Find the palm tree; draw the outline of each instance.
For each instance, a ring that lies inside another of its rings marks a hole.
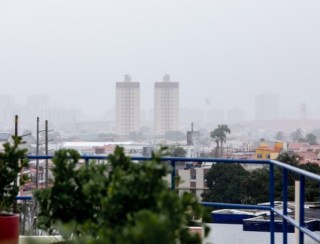
[[[221,155],[222,157],[223,149],[223,143],[225,143],[226,142],[227,134],[230,134],[231,132],[230,127],[229,129],[228,125],[218,125],[218,129],[219,128],[221,132],[220,133],[220,145]]]
[[[212,130],[210,134],[211,138],[213,138],[216,143],[216,148],[215,157],[218,157],[219,147],[220,138],[219,140],[220,136],[219,138],[219,130],[217,129],[216,128],[213,132]]]
[[[279,155],[277,158],[278,161],[291,165],[296,167],[303,158],[297,154],[295,153],[284,152],[280,154]]]
[[[230,127],[229,129],[228,125],[218,125],[218,128],[211,132],[210,135],[215,141],[217,145],[216,148],[216,156],[218,156],[219,149],[220,147],[220,155],[222,156],[223,147],[223,143],[225,143],[226,142],[227,134],[230,134],[231,132]]]

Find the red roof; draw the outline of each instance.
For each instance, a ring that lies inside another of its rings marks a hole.
[[[288,150],[298,151],[303,148],[309,148],[310,144],[309,146],[309,143],[299,143],[291,142],[293,143],[289,143],[288,148]]]

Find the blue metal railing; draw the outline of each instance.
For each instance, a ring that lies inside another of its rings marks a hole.
[[[216,158],[193,158],[171,157],[163,157],[159,160],[169,163],[172,167],[171,178],[171,189],[174,191],[175,187],[176,169],[175,171],[176,162],[189,162],[222,163],[256,164],[269,166],[269,199],[270,205],[257,205],[235,204],[211,202],[202,202],[201,205],[208,207],[214,207],[234,209],[257,209],[270,211],[270,240],[271,244],[275,244],[275,214],[279,215],[283,220],[283,243],[287,244],[288,240],[287,234],[288,234],[287,224],[291,224],[299,229],[299,236],[300,244],[304,244],[304,233],[314,240],[320,242],[320,236],[311,231],[304,226],[304,217],[305,179],[306,177],[320,182],[320,175],[315,174],[295,167],[275,160],[250,160],[238,159]],[[300,219],[299,223],[289,216],[287,211],[288,201],[288,172],[294,173],[300,176]],[[278,167],[282,169],[282,178],[283,210],[282,212],[275,208],[274,199],[275,188],[274,179],[274,167]],[[86,163],[90,160],[107,160],[107,156],[83,156],[81,157]],[[52,156],[36,156],[30,155],[29,160],[42,159],[52,159]],[[150,160],[152,157],[143,157],[135,156],[130,158],[133,160],[142,161]]]
[[[34,208],[33,201],[31,200],[33,200],[32,196],[17,196],[16,199],[18,201],[22,204],[19,205],[18,211],[20,214],[20,224],[21,222],[20,228],[20,232],[22,235],[26,235],[30,233],[32,229],[32,225],[34,217],[36,213],[35,209]]]

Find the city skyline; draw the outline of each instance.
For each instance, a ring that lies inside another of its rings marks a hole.
[[[116,102],[106,104],[101,111],[100,109],[98,114],[91,114],[86,110],[82,110],[80,104],[64,104],[55,96],[44,94],[45,93],[25,95],[24,99],[13,94],[0,93],[0,98],[2,102],[2,113],[12,110],[11,114],[20,112],[21,107],[27,106],[33,98],[41,98],[42,102],[39,102],[41,108],[45,108],[46,104],[50,108],[63,108],[80,110],[83,115],[84,119],[97,119],[108,118],[115,119],[115,116],[110,116],[113,112],[116,105]],[[190,110],[207,112],[211,110],[215,110],[219,113],[223,113],[225,118],[227,118],[232,110],[241,110],[245,115],[245,120],[252,121],[250,120],[255,120],[255,99],[259,94],[266,93],[272,93],[272,92],[265,90],[260,93],[251,94],[252,105],[250,109],[246,107],[244,108],[236,105],[225,108],[219,107],[218,105],[210,103],[210,98],[206,97],[204,98],[204,106],[200,107],[193,106],[188,107],[180,105],[180,110]],[[305,102],[301,102],[297,101],[289,106],[285,106],[281,103],[281,99],[279,99],[279,119],[296,119],[301,118],[301,105],[305,103],[306,107],[305,115],[306,119],[320,119],[320,108],[318,108],[313,104],[309,104]],[[153,113],[154,106],[153,102],[154,98],[152,96],[147,102],[148,107],[141,105],[141,110],[145,113]],[[149,93],[154,93],[154,87],[146,92]],[[39,106],[32,106],[33,111],[35,112]],[[110,90],[106,95],[110,97],[113,93]],[[153,117],[153,115],[141,117],[148,117],[146,120],[150,120],[148,118]],[[142,93],[141,99],[145,98],[145,93]],[[281,98],[277,92],[273,92],[277,96]],[[145,85],[140,83],[142,89]],[[218,113],[216,117],[220,117]]]
[[[42,93],[36,93],[24,94],[20,96],[3,92],[0,93],[0,96],[13,98],[13,103],[15,107],[20,107],[26,105],[30,97],[35,96],[47,97],[54,107],[67,107],[71,109],[76,109],[81,110],[81,113],[88,119],[100,119],[105,117],[106,112],[113,109],[116,105],[116,96],[110,91],[104,94],[109,100],[112,96],[115,101],[107,102],[102,106],[100,101],[99,104],[88,101],[85,107],[79,101],[70,102],[72,103],[63,101],[57,95]],[[204,105],[198,107],[196,103],[190,106],[188,106],[180,100],[180,109],[190,109],[207,111],[210,110],[221,110],[227,112],[233,110],[242,110],[245,114],[246,120],[255,120],[255,97],[262,93],[273,93],[269,90],[262,90],[259,92],[255,92],[247,97],[251,99],[251,102],[248,106],[240,106],[240,104],[236,103],[227,106],[223,102],[217,103],[210,102],[213,100],[210,96],[200,98]],[[306,116],[310,119],[320,119],[320,106],[317,104],[310,104],[303,100],[296,100],[289,104],[284,104],[282,96],[275,92],[279,99],[278,101],[279,105],[279,118],[284,119],[282,118],[297,119],[300,115],[300,108],[301,104],[308,104]],[[146,94],[153,94],[153,88],[151,87],[147,88],[149,82],[140,82],[141,84],[141,106],[141,110],[147,111],[153,109],[153,98]],[[97,110],[91,110],[96,107],[100,108]],[[181,83],[180,85],[180,91],[181,89]],[[83,98],[79,98],[80,101]],[[90,108],[84,108],[88,106]],[[221,104],[224,106],[219,106]]]
[[[73,123],[85,125],[87,131],[94,125],[88,126],[89,121],[96,121],[99,128],[104,128],[108,131],[116,131],[116,111],[115,106],[101,112],[100,117],[90,117],[85,114],[78,108],[59,105],[49,97],[42,95],[35,95],[29,96],[25,104],[17,104],[13,95],[6,95],[0,94],[0,99],[2,102],[0,108],[0,114],[1,118],[0,125],[3,131],[7,130],[13,126],[13,119],[15,114],[19,115],[23,124],[25,129],[32,129],[35,122],[35,118],[38,116],[43,120],[48,119],[51,124],[57,128],[70,128],[67,130],[77,131],[76,127],[70,125]],[[279,103],[280,117],[268,120],[273,123],[254,123],[260,121],[248,117],[245,110],[238,108],[224,110],[218,107],[192,108],[179,107],[179,130],[183,131],[190,127],[190,123],[194,123],[198,128],[205,128],[209,129],[218,124],[241,125],[247,125],[262,129],[273,128],[280,127],[285,129],[286,124],[288,128],[304,128],[307,124],[306,128],[318,128],[316,122],[320,118],[310,114],[309,105],[305,103],[301,103],[291,110],[284,109]],[[149,128],[153,131],[154,125],[154,108],[146,109],[140,108],[140,123],[139,130],[142,128]],[[105,126],[101,125],[104,120]],[[154,100],[148,103],[153,104]]]

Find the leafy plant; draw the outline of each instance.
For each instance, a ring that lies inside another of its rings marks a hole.
[[[23,167],[26,167],[28,164],[27,153],[27,149],[22,149],[18,147],[22,142],[21,137],[13,136],[12,138],[13,142],[11,143],[8,142],[3,144],[4,150],[3,152],[0,152],[0,176],[1,174],[0,181],[0,211],[6,211],[8,212],[13,211],[13,206],[15,202],[15,198],[19,191],[19,187],[15,183],[19,174]],[[20,179],[20,182],[22,185],[24,180],[22,176]]]
[[[76,240],[83,242],[104,243],[159,243],[159,239],[164,243],[200,243],[200,237],[189,233],[187,226],[191,220],[202,215],[203,209],[194,196],[186,193],[180,196],[175,192],[169,190],[168,184],[164,179],[169,170],[168,166],[160,162],[160,156],[153,155],[152,160],[141,163],[135,163],[125,156],[122,148],[117,147],[113,155],[108,156],[108,164],[97,165],[93,162],[87,166],[79,166],[79,155],[76,151],[63,149],[56,153],[53,160],[55,166],[53,170],[55,181],[52,188],[38,191],[35,195],[40,204],[39,222],[41,228],[51,231],[61,229]]]

